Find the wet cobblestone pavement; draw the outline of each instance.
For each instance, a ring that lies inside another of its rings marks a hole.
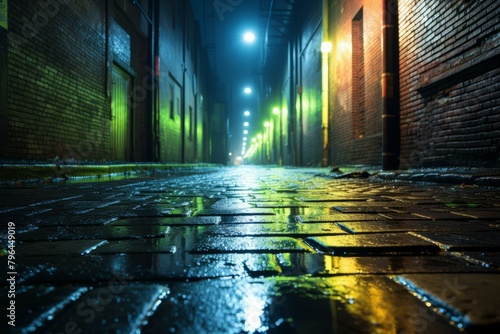
[[[498,188],[469,187],[329,178],[324,170],[253,167],[213,168],[183,175],[128,179],[96,183],[65,183],[0,188],[0,211],[2,218],[3,294],[8,297],[15,286],[14,311],[5,311],[2,327],[14,333],[390,333],[500,333],[500,193]],[[15,267],[7,268],[9,233],[15,237]],[[9,325],[14,315],[15,327]]]

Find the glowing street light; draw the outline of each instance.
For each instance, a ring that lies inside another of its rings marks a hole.
[[[244,116],[250,116],[250,111],[245,111],[244,114]]]
[[[249,122],[245,122],[242,124],[246,127],[250,126],[249,125]]]
[[[249,87],[247,87],[244,89],[244,93],[246,94],[250,94],[252,91],[253,90]]]
[[[249,44],[253,43],[255,41],[255,37],[256,38],[254,33],[252,32],[246,32],[243,36],[244,41]]]
[[[244,130],[243,132],[246,136],[248,134],[248,130]]]

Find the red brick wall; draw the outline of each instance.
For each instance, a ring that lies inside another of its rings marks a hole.
[[[380,78],[382,73],[381,56],[381,35],[382,17],[381,2],[377,0],[344,0],[330,2],[329,15],[329,38],[332,43],[332,50],[329,61],[329,155],[331,164],[353,164],[360,163],[372,165],[381,165],[382,123],[381,116],[382,104]],[[362,8],[363,10],[362,26],[363,24],[362,49],[357,48],[356,41],[352,37],[356,35],[356,16]],[[363,50],[363,57],[358,54],[353,68],[353,54]],[[364,76],[360,77],[360,59],[363,59]],[[361,113],[360,106],[364,106],[364,118],[356,117]],[[353,69],[359,73],[354,78],[356,82],[353,83]]]
[[[484,1],[474,0],[440,1],[428,0],[416,1],[402,0],[399,5],[400,9],[399,21],[400,47],[401,98],[401,167],[450,166],[500,166],[500,50],[498,45],[500,2],[493,0]]]

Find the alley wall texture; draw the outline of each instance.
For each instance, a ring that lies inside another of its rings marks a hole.
[[[329,81],[330,123],[330,158],[332,163],[339,164],[358,164],[381,165],[382,137],[382,100],[380,79],[382,71],[381,58],[381,1],[367,0],[346,0],[344,1],[331,1],[329,9],[329,20],[330,24],[329,35],[333,45],[332,51],[330,55]]]
[[[322,39],[322,5],[317,5],[313,6],[308,3],[309,11],[300,11],[304,13],[302,18],[301,33],[299,44],[299,53],[297,59],[297,64],[299,68],[299,75],[298,82],[301,92],[298,97],[298,106],[299,142],[300,157],[299,164],[306,166],[318,166],[321,164],[322,150],[322,112],[321,89],[321,54],[316,45],[321,45]]]
[[[6,66],[2,66],[1,97],[2,144],[0,148],[0,159],[7,160],[54,161],[114,161],[210,162],[210,128],[221,124],[211,124],[210,113],[212,103],[212,74],[202,46],[199,28],[188,2],[175,0],[156,2],[159,19],[155,42],[153,38],[153,28],[147,20],[153,1],[107,0],[30,0],[26,1],[9,1],[8,14],[8,30],[0,26],[0,49],[5,51]]]
[[[399,38],[400,136],[400,168],[452,166],[500,167],[500,41],[500,2],[492,0],[484,1],[473,0],[435,1],[393,0],[393,4],[397,4]],[[380,166],[382,155],[382,89],[381,85],[382,17],[387,14],[382,11],[381,1],[365,0],[330,0],[328,12],[330,25],[328,33],[334,49],[330,55],[329,88],[329,112],[330,124],[329,163],[334,164],[370,164]],[[389,2],[389,8],[397,8]]]
[[[288,165],[316,166],[322,163],[322,70],[321,42],[325,40],[332,42],[332,50],[328,55],[328,165],[359,164],[381,166],[387,131],[383,125],[384,102],[382,81],[384,60],[383,35],[384,1],[397,17],[397,74],[393,85],[398,95],[397,134],[389,138],[398,141],[399,168],[440,167],[500,167],[500,2],[495,0],[297,0],[277,52],[270,53],[272,69],[263,80],[273,80],[262,87],[272,87],[268,102],[264,100],[262,114],[279,105],[281,127],[273,127],[272,145],[265,163],[282,163]],[[157,30],[156,55],[152,53],[150,26],[136,4],[149,11],[150,0],[131,1],[127,0],[28,0],[9,1],[8,26],[0,26],[0,159],[42,161],[58,159],[84,161],[139,161],[196,162],[216,160],[222,163],[226,162],[227,106],[214,98],[213,78],[201,42],[199,30],[188,1],[172,0],[157,2],[161,19]],[[323,29],[325,14],[329,25]]]
[[[8,141],[2,157],[41,160],[58,156],[103,159],[108,156],[110,106],[107,102],[106,86],[103,77],[106,70],[105,47],[104,2],[95,0],[82,2],[73,1],[66,5],[56,3],[45,6],[43,2],[27,1],[9,1],[8,68],[8,102],[7,107]]]
[[[401,141],[402,147],[401,158],[402,166],[457,166],[500,167],[500,2],[493,0],[433,1],[429,0],[413,1],[405,0],[400,2],[399,38],[400,43],[401,99]]]

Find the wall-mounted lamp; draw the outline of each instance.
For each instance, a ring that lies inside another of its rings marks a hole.
[[[332,50],[332,43],[327,41],[323,41],[325,42],[322,42],[321,47],[321,52],[324,53],[330,53]]]

